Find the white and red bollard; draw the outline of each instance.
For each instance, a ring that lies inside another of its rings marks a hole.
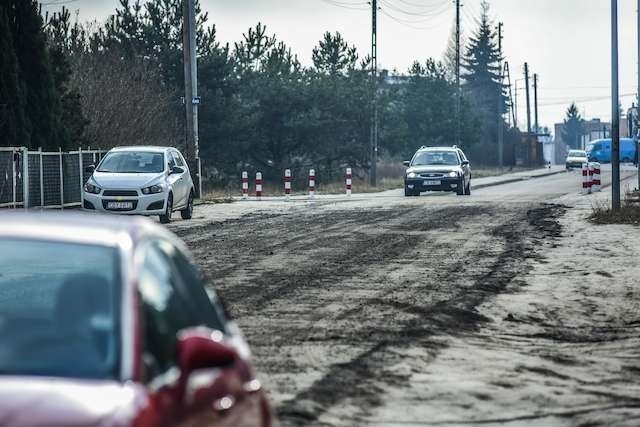
[[[309,174],[309,196],[311,199],[315,198],[316,190],[316,176],[315,171],[314,169],[310,169]]]
[[[592,162],[593,167],[592,186],[591,185],[592,192],[600,192],[601,190],[601,164],[597,162],[593,163]]]
[[[242,196],[244,200],[248,200],[249,184],[248,172],[244,171],[242,173]]]
[[[352,192],[352,169],[347,167],[346,172],[346,194],[347,196],[351,196]]]
[[[592,175],[592,170],[590,176],[590,172],[589,163],[583,163],[582,168],[582,190],[584,194],[590,194],[591,192],[592,183],[591,179]]]
[[[257,172],[256,175],[256,198],[257,200],[261,200],[262,194],[262,174],[261,172]]]
[[[284,175],[284,183],[286,201],[290,199],[291,191],[291,171],[290,169],[286,169]]]

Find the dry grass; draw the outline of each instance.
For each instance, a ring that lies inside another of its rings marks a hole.
[[[640,192],[637,190],[633,191],[627,190],[621,206],[620,210],[614,212],[611,208],[609,201],[598,200],[592,207],[592,213],[589,218],[593,223],[600,224],[625,224],[640,225]]]

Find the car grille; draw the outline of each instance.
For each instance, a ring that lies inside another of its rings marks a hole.
[[[420,177],[425,178],[443,178],[445,174],[441,173],[422,173],[421,172]]]
[[[138,192],[135,190],[104,190],[103,195],[103,196],[110,197],[134,197],[138,196]]]

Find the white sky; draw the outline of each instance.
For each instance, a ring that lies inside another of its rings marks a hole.
[[[523,78],[522,64],[527,60],[532,73],[539,73],[540,125],[552,127],[553,123],[561,121],[570,102],[574,99],[587,119],[596,117],[609,121],[611,116],[610,91],[610,2],[605,0],[490,0],[492,17],[504,23],[504,49],[514,79]],[[268,30],[290,46],[305,65],[310,63],[312,50],[325,31],[340,31],[348,42],[356,45],[362,57],[370,51],[371,12],[364,0],[201,0],[203,9],[209,12],[210,22],[216,25],[220,41],[232,43],[241,39],[242,33],[259,21],[267,25]],[[415,59],[424,60],[429,57],[442,58],[454,21],[454,0],[378,0],[383,12],[379,16],[379,62],[383,68],[404,72]],[[637,85],[636,1],[621,0],[619,13],[620,37],[620,93],[624,95],[635,94]],[[81,20],[104,19],[116,8],[117,0],[45,0],[56,3],[65,1],[68,8],[79,11]],[[463,28],[466,34],[477,27],[473,18],[479,15],[481,0],[463,0]],[[519,124],[523,127],[526,121],[524,93],[522,89],[519,93]],[[625,110],[634,100],[634,96],[623,96],[621,100]],[[403,14],[398,9],[413,13],[428,10],[429,16]],[[398,22],[387,15],[406,21],[415,21],[410,26]],[[61,6],[48,6],[52,10]]]

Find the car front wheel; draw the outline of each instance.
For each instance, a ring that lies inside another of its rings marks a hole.
[[[161,224],[168,224],[171,222],[173,210],[173,198],[172,194],[169,194],[166,206],[166,209],[165,214],[159,216]]]
[[[189,196],[188,203],[185,209],[181,210],[181,216],[183,220],[188,220],[192,219],[194,206],[194,201],[193,192],[191,192]]]

